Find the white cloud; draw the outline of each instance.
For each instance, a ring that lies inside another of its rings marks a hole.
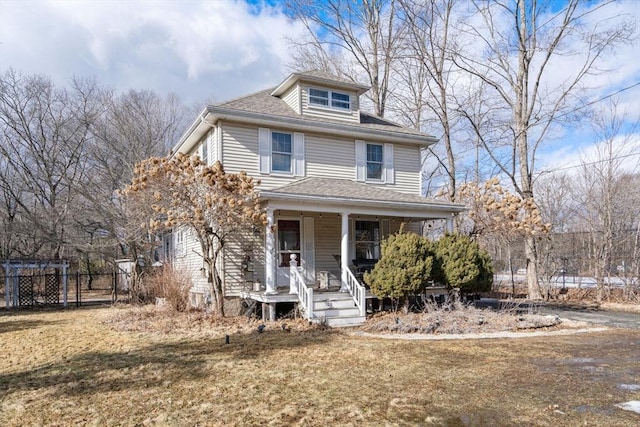
[[[99,82],[120,90],[147,88],[161,93],[176,92],[188,103],[213,98],[221,100],[277,84],[285,75],[285,66],[290,59],[285,36],[296,37],[304,32],[303,26],[287,18],[278,8],[264,5],[257,9],[241,1],[224,0],[214,1],[129,1],[105,0],[83,1],[38,0],[34,1],[0,0],[0,69],[4,71],[10,67],[28,74],[37,73],[51,76],[57,83],[64,84],[73,76],[96,76]]]

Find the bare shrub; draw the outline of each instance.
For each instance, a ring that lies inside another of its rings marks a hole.
[[[145,289],[149,297],[153,298],[153,302],[157,298],[162,298],[169,309],[178,312],[182,312],[187,310],[189,306],[189,290],[191,286],[191,281],[187,274],[170,266],[163,266],[152,273],[147,279],[145,283]]]
[[[503,310],[479,309],[458,301],[452,301],[440,306],[433,304],[427,304],[423,312],[401,315],[397,313],[384,313],[376,315],[367,322],[362,328],[367,331],[374,332],[411,333],[432,334],[460,334],[507,331],[524,330],[557,326],[561,320],[555,317],[536,314],[529,308],[514,305]]]

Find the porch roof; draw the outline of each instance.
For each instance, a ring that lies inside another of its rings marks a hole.
[[[467,210],[463,204],[443,202],[416,195],[403,193],[382,187],[356,182],[351,180],[317,177],[308,177],[275,189],[260,191],[260,197],[268,202],[273,208],[285,209],[289,207],[282,205],[288,203],[291,208],[303,210],[354,211],[362,212],[366,210],[376,214],[387,214],[395,216],[403,216],[441,218]]]

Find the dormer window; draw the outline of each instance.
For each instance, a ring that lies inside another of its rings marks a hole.
[[[350,110],[351,106],[350,98],[349,94],[333,91],[310,88],[309,91],[309,104],[343,110]]]

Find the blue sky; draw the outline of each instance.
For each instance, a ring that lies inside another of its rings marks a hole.
[[[177,93],[188,107],[202,106],[208,102],[217,102],[276,85],[290,72],[291,54],[287,38],[300,38],[305,31],[301,23],[293,21],[283,14],[279,1],[185,0],[181,1],[163,0],[128,1],[122,0],[0,0],[0,73],[10,67],[28,74],[38,73],[49,76],[58,84],[65,84],[74,76],[95,76],[100,83],[122,91],[130,89],[149,89],[162,94],[170,92]],[[640,81],[640,40],[611,56],[612,74],[598,82],[597,98]],[[581,150],[593,145],[593,136],[586,126],[570,128],[542,156],[541,161],[550,167],[576,163]],[[640,86],[620,93],[620,101],[631,117],[640,118]],[[617,4],[620,13],[632,13],[640,23],[640,0],[627,0]],[[557,7],[564,1],[554,0],[552,4]]]

